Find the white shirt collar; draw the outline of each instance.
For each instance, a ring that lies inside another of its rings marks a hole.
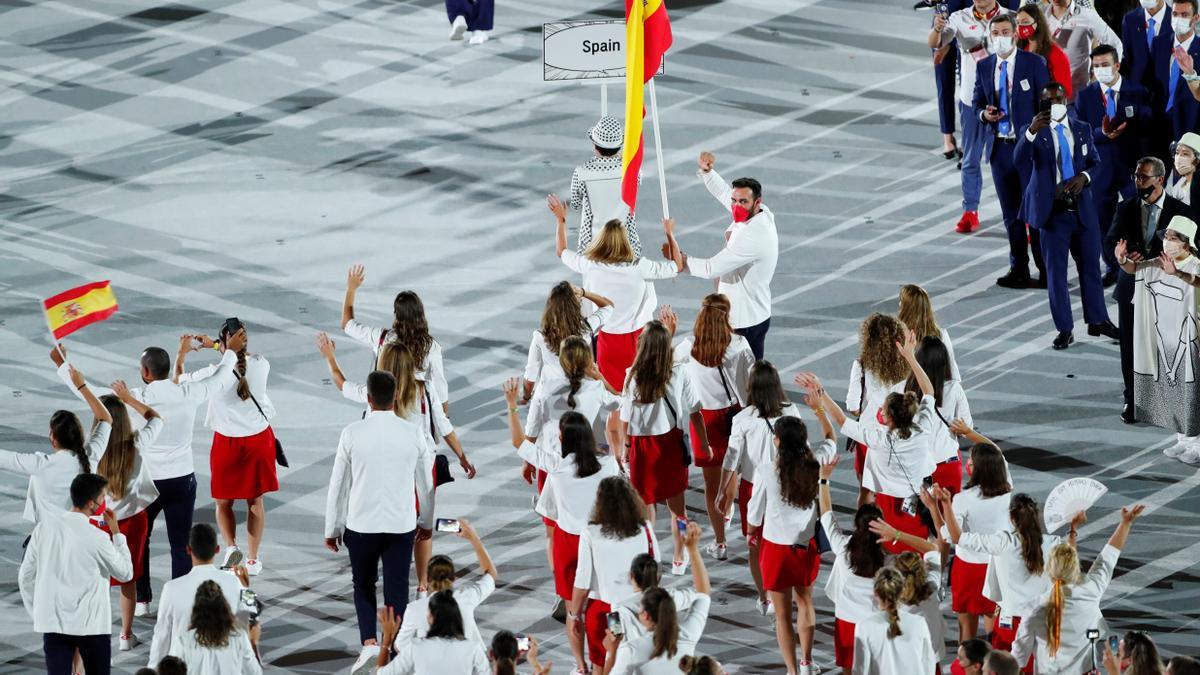
[[[997,69],[999,69],[1001,62],[1006,62],[1010,65],[1009,72],[1009,76],[1012,77],[1012,71],[1015,66],[1015,59],[1018,49],[1018,48],[1014,46],[1011,52],[1007,57],[1003,57],[997,54]]]
[[[1195,37],[1195,29],[1186,41],[1180,42],[1177,36],[1174,36],[1174,45],[1178,47],[1182,47],[1186,51],[1190,50],[1190,46]]]
[[[1061,19],[1055,16],[1052,11],[1054,6],[1053,2],[1047,2],[1047,6],[1045,12],[1047,19],[1059,22],[1065,21],[1075,13],[1076,8],[1074,0],[1066,6],[1066,10]]]
[[[1110,90],[1119,93],[1121,90],[1121,86],[1123,79],[1117,73],[1116,82],[1111,85],[1106,85],[1099,82],[1102,91],[1106,93]]]
[[[1162,11],[1170,6],[1164,2],[1163,6],[1159,8],[1159,15],[1157,16],[1152,15],[1149,10],[1143,9],[1145,23],[1149,26],[1149,20],[1154,19],[1156,23],[1156,29],[1161,27],[1163,23],[1165,13]],[[1169,24],[1169,17],[1167,17],[1165,22]]]

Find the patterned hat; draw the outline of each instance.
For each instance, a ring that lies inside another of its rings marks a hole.
[[[620,148],[623,143],[623,128],[620,121],[610,116],[604,116],[589,131],[588,136],[595,146],[605,149],[613,149]]]
[[[1195,245],[1197,229],[1197,224],[1189,218],[1182,216],[1174,216],[1166,228],[1184,236]]]
[[[1193,150],[1193,152],[1200,156],[1200,135],[1192,132],[1187,132],[1181,137],[1177,143],[1177,145],[1183,145]]]

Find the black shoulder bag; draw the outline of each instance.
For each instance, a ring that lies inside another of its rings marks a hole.
[[[691,466],[693,463],[693,457],[690,445],[690,435],[685,431],[681,433],[681,440],[683,452],[683,460],[684,466]],[[673,405],[670,400],[670,388],[662,399],[666,404],[671,414],[673,423],[673,428],[679,428],[679,417]]]
[[[277,437],[275,439],[275,457],[276,463],[285,468],[289,468],[289,464],[281,443]],[[265,414],[263,410],[256,400],[252,393],[249,393],[250,399],[263,417],[270,425],[270,421]]]

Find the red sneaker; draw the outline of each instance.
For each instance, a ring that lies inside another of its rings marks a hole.
[[[979,228],[978,212],[974,211],[965,211],[955,227],[956,232],[961,233],[970,233]]]

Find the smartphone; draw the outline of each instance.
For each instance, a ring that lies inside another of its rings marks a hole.
[[[1038,113],[1047,113],[1051,111],[1052,101],[1049,99],[1039,99],[1038,106]]]
[[[530,640],[528,636],[524,634],[517,634],[513,637],[516,639],[519,653],[525,653],[529,651],[530,645]]]
[[[240,602],[243,606],[250,610],[251,614],[256,614],[258,605],[256,593],[252,590],[247,588],[241,590]]]
[[[933,485],[934,485],[934,481],[932,476],[927,476],[922,480],[923,485],[927,488],[932,489]]]
[[[619,612],[609,612],[606,616],[609,631],[613,633],[614,636],[623,636],[623,630]]]
[[[1120,648],[1120,640],[1119,636],[1115,635],[1110,635],[1108,639],[1108,644],[1111,652],[1115,655],[1119,654]]]
[[[688,526],[688,520],[684,518],[680,518],[676,520],[677,527],[681,534],[686,534]]]
[[[1086,638],[1093,641],[1099,639],[1100,635],[1100,630],[1092,628],[1086,630]]]
[[[221,333],[229,335],[232,335],[244,327],[241,321],[236,317],[231,317],[226,319],[222,326]]]
[[[439,518],[436,519],[435,528],[437,532],[457,533],[461,532],[461,525],[457,519]]]

